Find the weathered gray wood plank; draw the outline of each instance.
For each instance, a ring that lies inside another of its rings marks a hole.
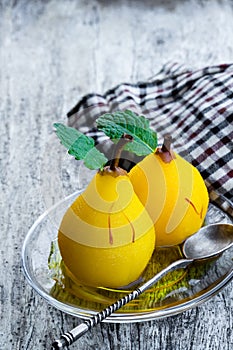
[[[51,144],[52,123],[58,120],[65,120],[65,114],[83,94],[93,91],[101,92],[123,81],[134,81],[146,79],[158,71],[166,61],[176,61],[198,67],[205,65],[232,61],[233,55],[233,1],[154,1],[150,0],[140,1],[72,1],[52,0],[37,1],[0,1],[0,175],[1,185],[0,208],[1,241],[0,296],[1,301],[0,318],[0,350],[37,350],[50,349],[51,341],[80,321],[49,306],[27,285],[21,268],[21,249],[24,238],[29,228],[44,209],[61,195],[68,194],[71,188],[62,187],[56,194],[56,174],[51,173],[50,192],[52,196],[44,204],[47,172],[41,171],[41,163],[44,157],[53,156],[54,149],[47,150],[45,145]],[[232,317],[233,295],[231,283],[219,294],[198,308],[167,319],[139,324],[110,325],[102,324],[81,339],[78,345],[73,345],[69,349],[134,350],[158,349],[163,350],[229,350],[233,348]]]

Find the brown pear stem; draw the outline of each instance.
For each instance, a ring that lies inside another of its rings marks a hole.
[[[123,148],[124,147],[126,143],[131,142],[133,138],[131,135],[127,134],[123,134],[122,136],[116,145],[114,151],[113,157],[111,161],[110,162],[110,170],[114,171],[117,167],[118,167],[120,158]]]
[[[174,153],[171,148],[172,140],[172,139],[171,135],[168,134],[164,136],[164,141],[162,147],[157,149],[156,154],[159,155],[164,162],[165,163],[169,163],[174,159],[176,158]]]
[[[172,136],[168,134],[164,136],[164,139],[163,144],[161,150],[163,152],[169,152],[171,151],[172,137]]]

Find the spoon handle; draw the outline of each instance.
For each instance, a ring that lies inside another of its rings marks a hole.
[[[114,312],[118,310],[131,301],[135,299],[142,293],[151,287],[169,272],[173,271],[179,268],[185,268],[193,262],[193,259],[181,259],[176,261],[161,271],[141,286],[117,301],[103,310],[82,323],[70,331],[63,334],[59,340],[55,340],[52,345],[52,349],[62,349],[66,346],[69,346],[83,335],[90,329],[101,322],[109,316]]]

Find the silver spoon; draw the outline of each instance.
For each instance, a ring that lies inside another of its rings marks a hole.
[[[52,345],[52,349],[61,349],[73,343],[93,327],[101,322],[113,313],[137,297],[152,286],[168,273],[177,269],[186,267],[196,260],[207,259],[218,255],[233,245],[233,224],[222,224],[212,224],[204,227],[194,234],[185,240],[182,246],[182,251],[185,258],[174,262],[153,277],[143,285],[117,301],[92,317],[88,320],[85,321],[70,331],[63,334],[60,339],[55,341]]]

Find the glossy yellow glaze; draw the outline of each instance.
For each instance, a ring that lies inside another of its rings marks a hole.
[[[202,225],[207,211],[209,199],[205,184],[198,170],[180,156],[176,154],[174,159],[167,163],[161,158],[159,154],[150,154],[134,167],[129,174],[134,190],[145,207],[154,223],[156,238],[156,246],[162,246],[175,245],[180,243],[190,235],[197,231]]]
[[[78,197],[67,211],[63,219],[59,230],[58,239],[59,246],[64,263],[68,268],[81,283],[94,286],[118,287],[126,285],[138,278],[145,268],[153,253],[155,242],[155,236],[153,223],[144,207],[138,198],[129,179],[128,175],[113,176],[113,174],[106,172],[96,174],[85,191]]]

